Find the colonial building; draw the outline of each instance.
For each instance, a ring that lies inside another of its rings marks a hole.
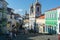
[[[24,21],[23,25],[24,29],[25,27],[28,31],[29,27],[29,13],[28,15],[27,11],[25,11],[25,15],[23,21]]]
[[[12,12],[15,11],[11,8],[7,8],[7,13],[8,11],[7,16],[7,29],[10,31],[12,31],[13,27],[16,27],[16,21],[14,17],[15,17],[15,14]]]
[[[11,8],[7,8],[7,13],[8,11],[7,16],[7,30],[8,32],[14,30],[14,29],[19,30],[19,28],[23,27],[21,26],[22,24],[22,17],[18,14],[14,13],[14,10]]]
[[[30,30],[32,30],[30,29],[37,30],[36,27],[37,27],[36,24],[36,18],[38,18],[41,14],[41,4],[37,1],[39,0],[36,0],[36,2],[30,6],[30,10],[29,19],[30,20],[29,23],[30,28],[29,26]]]
[[[7,7],[8,3],[4,0],[0,0],[0,31],[2,31],[2,33],[7,33],[6,29],[7,30],[6,28],[8,27],[6,27],[7,25]]]
[[[38,27],[37,31],[38,29],[38,33],[45,33],[45,15],[43,14],[38,18],[36,19],[37,29]]]
[[[22,28],[23,21],[22,16],[18,14],[14,14],[14,17],[16,21],[16,26],[18,31],[21,27]]]
[[[45,12],[45,18],[46,22],[45,20],[46,27],[45,32],[51,34],[60,34],[60,20],[59,22],[60,18],[60,7],[56,7],[58,8],[54,8]]]
[[[57,8],[57,14],[58,12],[57,16],[58,18],[57,25],[57,34],[60,34],[60,7]]]

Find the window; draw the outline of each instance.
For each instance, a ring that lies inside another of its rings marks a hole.
[[[50,15],[47,14],[47,20],[49,17],[48,16]]]
[[[32,12],[33,14],[33,9],[31,10]]]
[[[50,14],[48,14],[48,18],[50,18]]]
[[[32,14],[33,12],[33,6],[30,11],[31,11]]]
[[[47,13],[46,15],[46,20],[47,18]]]
[[[46,26],[46,32],[48,32],[48,26]]]
[[[43,32],[45,32],[45,27],[43,27]]]
[[[53,18],[53,14],[51,14],[51,20]]]
[[[54,14],[52,14],[52,20],[54,18]]]
[[[56,27],[54,25],[52,28],[52,33],[56,34]]]
[[[46,19],[48,19],[48,13],[46,13]]]
[[[48,14],[48,18],[50,18],[50,14]]]
[[[60,22],[59,24],[59,33],[60,31]]]
[[[53,19],[55,15],[53,13]]]
[[[55,19],[57,17],[56,13],[55,15]]]
[[[60,21],[60,15],[59,13],[59,18],[58,18]]]
[[[50,14],[50,18],[52,18],[52,14]]]
[[[37,12],[39,12],[39,7],[37,7]]]

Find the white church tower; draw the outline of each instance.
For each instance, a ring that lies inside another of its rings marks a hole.
[[[30,26],[29,29],[33,29],[34,30],[35,25],[36,21],[36,17],[37,19],[41,14],[41,4],[37,1],[39,0],[36,0],[34,4],[32,3],[30,7],[30,9],[29,20],[30,20],[29,25]]]

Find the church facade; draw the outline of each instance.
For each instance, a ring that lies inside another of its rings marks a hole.
[[[30,7],[30,8],[29,12],[30,10],[29,17],[29,30],[33,29],[35,32],[43,33],[43,27],[39,24],[42,24],[40,23],[45,24],[45,20],[44,19],[46,18],[41,18],[41,19],[39,18],[45,15],[42,15],[41,10],[41,5],[38,1],[39,0],[36,0],[36,1],[33,5],[33,2]],[[42,20],[42,21],[41,22],[41,20]],[[39,22],[38,23],[38,21],[39,21]],[[42,22],[43,22],[44,23],[42,23]],[[42,30],[41,31],[41,29],[42,29]],[[44,30],[45,30],[45,29],[44,28]]]

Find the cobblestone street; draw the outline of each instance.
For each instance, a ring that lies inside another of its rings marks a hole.
[[[16,39],[17,40],[49,40],[47,39],[54,40],[58,40],[58,36],[56,35],[45,35],[35,34],[32,34],[28,35],[18,35]]]
[[[12,39],[13,40],[49,40],[47,39],[54,40],[58,40],[58,36],[56,35],[47,35],[35,34],[27,34],[29,35],[25,34],[19,34],[21,35],[17,35],[17,37]],[[0,37],[0,40],[9,40],[7,38],[3,36],[4,37]]]

